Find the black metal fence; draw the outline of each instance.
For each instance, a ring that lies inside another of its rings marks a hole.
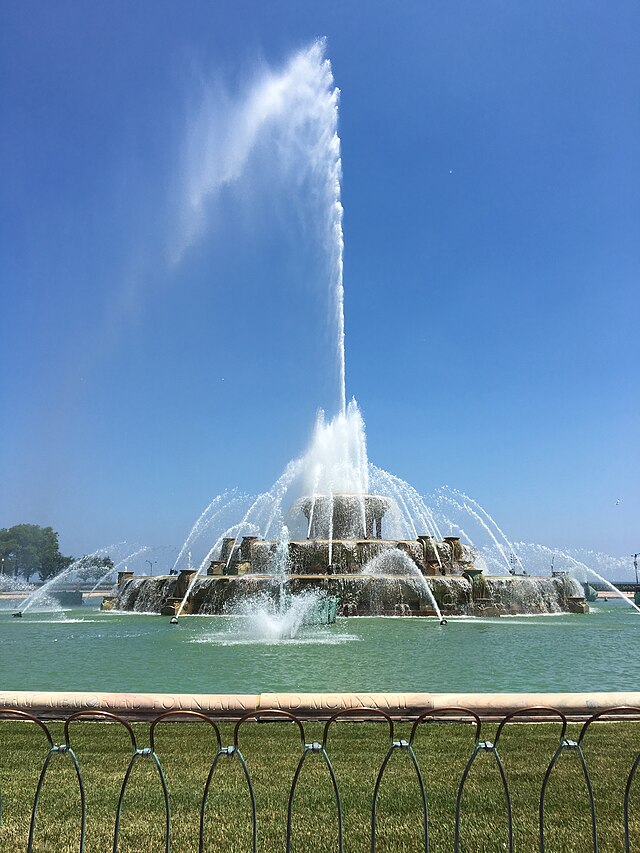
[[[170,711],[154,718],[149,725],[134,724],[114,714],[83,711],[71,714],[61,723],[50,723],[22,710],[0,710],[0,846],[2,850],[94,850],[104,853],[153,849],[177,853],[172,809],[180,793],[170,793],[172,773],[183,774],[196,764],[207,774],[189,782],[193,829],[190,850],[273,850],[277,841],[283,850],[416,850],[575,850],[640,850],[640,782],[636,782],[640,753],[640,708],[617,707],[596,713],[581,724],[571,723],[556,709],[536,706],[507,715],[497,723],[487,724],[471,709],[452,707],[426,712],[411,723],[399,723],[377,708],[341,711],[323,723],[303,720],[286,711],[268,710],[246,714],[232,726],[203,713]],[[88,816],[86,765],[102,765],[118,795],[105,807],[97,792],[96,809]],[[143,785],[156,789],[151,803],[142,798],[137,806],[138,829],[123,836],[123,819],[140,764],[151,766]],[[268,822],[281,824],[282,834],[260,836],[260,788],[282,791],[282,814],[269,814]],[[365,730],[367,738],[374,729],[381,746],[376,752],[365,743],[369,792],[359,785],[358,750],[350,747]],[[54,778],[60,802],[43,810],[42,799],[54,766],[67,768]],[[345,810],[368,824],[355,841],[345,821]],[[119,770],[110,747],[100,756],[100,743],[119,732]],[[158,737],[169,722],[173,754],[165,761]],[[12,803],[20,801],[27,819],[22,843]],[[207,730],[207,748],[194,736],[195,723]],[[222,829],[211,830],[212,814],[226,815]],[[352,776],[345,782],[335,765],[346,762]],[[64,842],[59,834],[60,821],[74,829]],[[300,814],[301,786],[307,790],[304,807],[313,820]],[[457,772],[441,768],[448,758],[459,760]],[[90,820],[103,824],[91,845]],[[402,801],[402,820],[396,825],[390,817]],[[261,772],[252,769],[252,752],[260,753]],[[231,764],[237,769],[233,785],[224,784]],[[308,766],[314,764],[316,774],[303,786]],[[448,786],[451,795],[445,804],[438,786]],[[383,820],[392,826],[381,834],[381,807],[384,799]],[[42,740],[42,751],[33,750],[33,734]],[[240,814],[248,832],[236,831]],[[260,729],[260,739],[243,737]],[[451,738],[454,727],[466,737]],[[429,728],[431,738],[423,743],[422,734]],[[277,729],[255,723],[280,723]],[[410,824],[410,841],[402,835]],[[54,831],[46,832],[53,815]],[[180,821],[188,820],[182,807]],[[313,798],[322,789],[320,803]]]

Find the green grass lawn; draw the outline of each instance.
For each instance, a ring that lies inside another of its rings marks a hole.
[[[242,726],[239,743],[253,780],[257,804],[259,850],[267,852],[285,850],[287,800],[302,745],[293,723],[248,723]],[[164,723],[157,728],[156,750],[168,782],[171,807],[171,849],[177,853],[197,851],[199,812],[205,782],[216,750],[215,739],[206,723]],[[84,722],[72,724],[71,743],[80,763],[87,794],[86,853],[107,853],[112,849],[116,806],[132,748],[125,730],[118,725]],[[385,724],[344,722],[333,725],[327,747],[336,774],[343,806],[345,851],[369,851],[373,785],[389,744]],[[456,796],[460,777],[474,746],[472,727],[456,723],[422,725],[414,747],[423,772],[428,799],[430,851],[453,851]],[[622,800],[628,773],[640,747],[640,723],[600,723],[591,727],[583,746],[596,797],[599,842],[602,853],[624,851]],[[515,850],[538,851],[538,803],[544,771],[559,741],[558,724],[514,724],[506,729],[498,744],[512,796]],[[26,850],[30,816],[37,780],[48,748],[44,736],[34,724],[2,721],[0,725],[0,789],[2,797],[1,853]],[[422,807],[415,774],[406,751],[395,750],[380,788],[377,842],[378,851],[422,851]],[[565,751],[555,767],[548,790],[545,822],[547,851],[591,851],[589,804],[577,753]],[[504,796],[492,754],[481,753],[470,773],[463,798],[460,848],[471,853],[508,850]],[[70,756],[56,755],[49,767],[37,815],[34,851],[61,853],[79,850],[80,799]],[[251,851],[250,801],[239,760],[223,758],[213,781],[206,814],[205,851]],[[330,778],[319,754],[309,755],[295,796],[292,851],[337,851],[337,815]],[[157,771],[149,757],[136,764],[124,801],[119,850],[132,853],[164,850],[164,805]],[[633,784],[631,800],[631,849],[640,850],[639,782]],[[306,742],[322,739],[322,724],[305,723]],[[135,724],[139,748],[150,745],[148,725]],[[232,725],[222,724],[222,745],[232,743]],[[62,723],[49,724],[56,743],[63,742]],[[396,726],[395,738],[408,737],[410,726]],[[482,737],[491,739],[495,727],[483,726]],[[567,735],[577,740],[580,726],[572,726]]]

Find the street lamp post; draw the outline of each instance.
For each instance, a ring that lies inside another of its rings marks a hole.
[[[144,561],[150,565],[150,575],[153,576],[153,565],[158,562],[156,561],[152,561],[148,559]]]

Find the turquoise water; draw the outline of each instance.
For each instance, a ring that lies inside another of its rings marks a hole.
[[[245,619],[225,617],[184,617],[173,627],[166,618],[133,614],[100,613],[87,607],[60,613],[28,613],[21,619],[12,619],[8,611],[0,611],[0,689],[249,693],[280,691],[571,691],[640,689],[640,614],[620,601],[597,603],[589,615],[518,617],[486,620],[452,619],[443,627],[434,619],[372,617],[340,620],[333,626],[304,629],[299,638],[276,641],[258,637],[256,625]]]

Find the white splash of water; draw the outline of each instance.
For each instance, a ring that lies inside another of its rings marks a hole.
[[[248,598],[239,603],[235,611],[237,615],[245,617],[235,628],[256,641],[278,641],[292,639],[298,636],[306,620],[316,605],[320,597],[318,593],[310,591],[288,597],[279,601],[266,594]]]
[[[323,494],[367,494],[369,489],[369,468],[367,455],[365,425],[356,401],[352,400],[344,412],[327,421],[323,411],[319,412],[309,448],[299,462],[302,478],[302,494],[307,495]]]
[[[21,592],[31,592],[34,588],[33,584],[12,575],[0,574],[0,593]]]

